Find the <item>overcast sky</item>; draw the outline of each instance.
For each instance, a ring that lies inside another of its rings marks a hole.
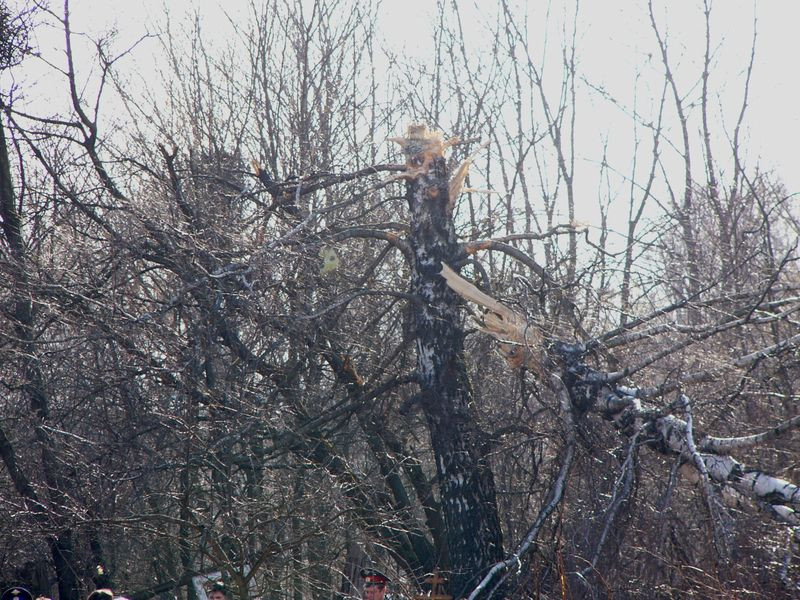
[[[750,168],[755,164],[779,174],[791,192],[800,191],[800,175],[797,171],[797,141],[800,137],[800,84],[794,63],[800,55],[796,33],[800,17],[800,0],[774,0],[757,2],[755,8],[752,0],[716,0],[711,34],[716,42],[715,65],[711,83],[721,110],[719,131],[731,131],[740,106],[743,77],[753,36],[753,16],[757,16],[758,43],[748,117],[747,157]],[[619,98],[630,97],[634,74],[655,47],[644,0],[587,0],[582,3],[578,29],[580,70]],[[166,5],[174,17],[195,11],[202,15],[206,30],[223,38],[227,31],[221,8],[235,20],[248,18],[247,0],[136,0],[72,0],[73,28],[95,34],[113,26],[121,33],[120,47],[146,32],[159,32]],[[384,0],[379,11],[380,34],[388,51],[425,61],[431,46],[431,11],[434,0]],[[673,0],[657,11],[670,35],[670,50],[678,67],[678,80],[688,89],[698,78],[703,46],[702,0]],[[481,33],[486,27],[487,7],[495,5],[489,0],[478,2],[459,2],[467,34],[476,49],[481,48]],[[601,136],[614,135],[621,117],[612,106],[592,105],[588,117]],[[533,0],[527,4],[532,19],[537,18],[548,4]],[[146,67],[150,50],[142,46],[134,60],[140,69]],[[38,34],[43,46],[61,41],[44,30]],[[551,10],[562,11],[563,3],[553,0]],[[681,80],[682,67],[688,75]]]

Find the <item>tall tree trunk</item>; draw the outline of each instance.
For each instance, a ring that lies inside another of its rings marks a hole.
[[[458,247],[452,217],[452,204],[449,197],[449,174],[443,155],[444,145],[439,136],[420,126],[411,127],[407,137],[394,140],[402,145],[407,156],[407,180],[406,197],[411,211],[411,243],[414,254],[412,292],[422,300],[413,310],[423,411],[427,419],[435,455],[441,500],[451,565],[442,565],[450,574],[450,592],[456,597],[461,597],[478,582],[485,571],[502,557],[502,536],[497,510],[494,480],[483,451],[482,436],[473,414],[473,397],[463,351],[463,330],[459,298],[448,288],[440,273],[442,261],[452,265],[458,260]]]
[[[52,540],[50,546],[52,556],[58,584],[59,599],[68,600],[77,600],[80,596],[80,592],[78,584],[78,574],[76,570],[76,562],[74,554],[73,536],[71,530],[64,530],[56,538]]]
[[[39,352],[35,343],[33,294],[29,291],[28,260],[23,234],[22,221],[12,180],[10,161],[3,123],[0,119],[0,224],[5,247],[0,242],[0,257],[10,262],[13,281],[6,282],[15,290],[13,317],[21,369],[25,379],[22,388],[29,398],[31,411],[38,420],[35,433],[41,452],[41,469],[53,514],[46,515],[41,508],[33,508],[33,513],[41,523],[52,529],[53,523],[61,521],[63,528],[56,527],[56,531],[50,539],[50,548],[58,582],[60,600],[79,600],[78,577],[79,570],[74,555],[73,533],[62,524],[68,519],[63,515],[64,507],[62,503],[68,487],[67,478],[56,457],[54,443],[46,427],[49,416],[49,402],[45,387],[45,378],[37,357]],[[18,492],[29,501],[36,501],[36,506],[41,507],[30,481],[17,464],[13,448],[4,433],[0,437],[0,455],[8,468]]]

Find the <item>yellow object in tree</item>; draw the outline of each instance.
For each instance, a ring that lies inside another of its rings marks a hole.
[[[319,256],[322,260],[322,266],[320,270],[320,274],[327,274],[337,269],[340,265],[340,259],[333,247],[325,246],[319,250]]]

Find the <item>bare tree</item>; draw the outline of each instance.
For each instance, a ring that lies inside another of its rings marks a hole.
[[[652,28],[653,71],[659,80],[651,112],[621,100],[582,70],[578,4],[529,19],[503,1],[485,15],[490,52],[474,52],[464,26],[471,17],[464,5],[436,6],[433,68],[395,62],[382,76],[376,6],[340,1],[252,3],[248,23],[233,23],[225,45],[214,44],[200,17],[164,21],[158,91],[149,98],[124,62],[137,51],[77,34],[68,3],[38,14],[64,33],[64,62],[54,65],[67,107],[43,111],[12,90],[2,96],[0,291],[2,514],[9,535],[0,574],[34,583],[30,562],[46,548],[50,555],[35,591],[72,600],[102,581],[138,600],[161,596],[194,598],[193,575],[220,571],[241,598],[331,598],[355,595],[362,565],[387,569],[411,595],[438,569],[457,598],[724,595],[747,589],[771,598],[795,594],[797,503],[796,441],[786,434],[797,426],[797,210],[775,176],[747,166],[740,140],[754,59],[751,52],[729,146],[720,150],[714,127],[714,19],[708,3],[697,13],[706,30],[695,82],[678,77],[673,49],[654,2],[643,15]],[[592,169],[580,159],[577,136],[587,95],[621,109],[633,122],[634,160],[620,168],[606,142]],[[596,180],[597,224],[579,222],[586,179]],[[88,47],[96,64],[77,60]],[[407,118],[432,124],[402,127]],[[614,218],[622,216],[617,248]]]

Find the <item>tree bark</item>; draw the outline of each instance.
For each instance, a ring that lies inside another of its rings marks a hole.
[[[449,174],[443,155],[445,145],[439,136],[420,126],[413,126],[405,138],[396,139],[407,154],[406,195],[411,214],[411,244],[413,252],[412,292],[422,300],[413,308],[421,402],[428,424],[435,456],[442,509],[445,523],[450,564],[441,566],[450,576],[450,593],[458,599],[477,583],[488,568],[503,557],[502,536],[497,510],[494,480],[483,450],[482,435],[473,413],[473,395],[467,371],[463,346],[464,334],[459,300],[439,274],[442,262],[457,264],[459,250],[453,224],[449,188]]]

